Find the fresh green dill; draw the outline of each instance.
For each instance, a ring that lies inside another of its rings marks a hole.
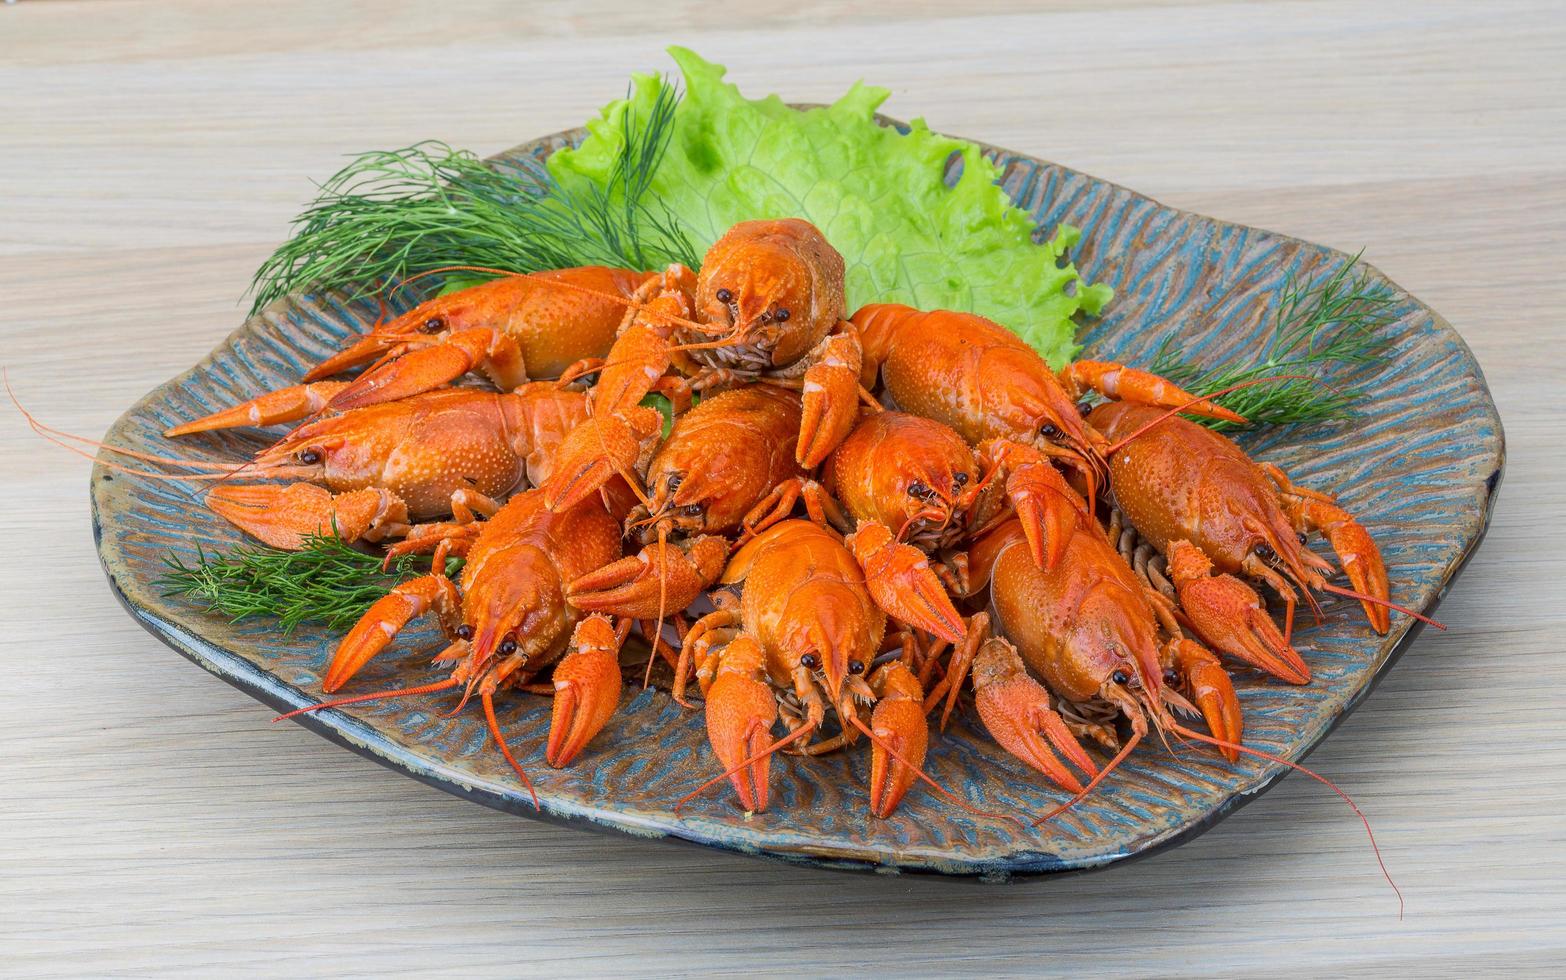
[[[1335,367],[1367,363],[1375,359],[1387,343],[1380,331],[1396,318],[1395,298],[1384,284],[1375,282],[1356,257],[1318,284],[1302,283],[1291,274],[1279,291],[1271,342],[1259,357],[1235,359],[1209,368],[1178,359],[1175,336],[1164,340],[1150,369],[1196,393],[1219,390],[1243,382],[1289,375],[1310,376],[1244,388],[1216,398],[1220,404],[1245,416],[1251,423],[1280,424],[1319,422],[1347,417],[1361,393],[1338,384],[1325,375]],[[1216,428],[1229,428],[1231,423],[1205,421]]]
[[[260,546],[242,546],[226,554],[210,554],[198,548],[195,564],[188,565],[174,555],[163,556],[167,571],[156,583],[168,596],[183,595],[237,621],[257,616],[276,616],[286,636],[304,622],[318,622],[338,631],[352,626],[369,606],[395,585],[428,570],[429,557],[404,556],[383,573],[381,557],[353,549],[334,536],[314,536],[301,551],[286,551]],[[461,565],[461,558],[447,560],[447,575],[454,575]]]
[[[403,149],[361,154],[321,186],[318,197],[295,221],[295,233],[262,264],[252,280],[253,312],[289,293],[339,289],[362,295],[421,272],[451,266],[482,266],[522,272],[595,264],[645,269],[676,261],[695,267],[700,256],[671,210],[650,200],[649,186],[672,136],[678,93],[666,80],[646,116],[622,115],[621,148],[607,185],[578,180],[564,187],[542,165],[496,165],[440,142],[422,142]]]

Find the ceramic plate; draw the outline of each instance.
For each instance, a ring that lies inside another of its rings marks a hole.
[[[305,716],[300,723],[374,760],[453,793],[509,812],[831,867],[1006,878],[1100,867],[1191,839],[1264,790],[1288,770],[1248,759],[1233,766],[1194,748],[1175,755],[1148,744],[1078,807],[1037,831],[974,816],[916,787],[889,821],[867,816],[868,752],[774,764],[772,810],[746,817],[725,786],[675,814],[672,804],[716,772],[699,712],[681,710],[661,691],[628,694],[618,713],[570,770],[551,770],[541,760],[550,707],[543,698],[518,693],[505,702],[501,719],[539,789],[541,815],[487,740],[479,711],[446,719],[439,697],[368,704]],[[1502,428],[1479,368],[1462,339],[1440,316],[1389,282],[1397,302],[1385,356],[1347,380],[1375,393],[1350,425],[1258,431],[1241,439],[1256,456],[1279,464],[1304,486],[1330,488],[1366,524],[1384,551],[1397,601],[1432,611],[1483,536],[1505,460]],[[1210,363],[1265,342],[1277,293],[1287,276],[1320,278],[1349,260],[1343,253],[1281,235],[1182,212],[1068,168],[991,147],[1012,199],[1047,229],[1066,221],[1085,230],[1074,257],[1085,277],[1116,289],[1105,316],[1086,325],[1082,339],[1091,355],[1145,365],[1166,335],[1178,329],[1185,357]],[[101,558],[113,589],[138,621],[181,654],[277,710],[313,704],[335,636],[308,626],[285,638],[271,621],[228,622],[156,587],[166,554],[192,560],[197,545],[224,550],[241,543],[240,534],[204,509],[180,486],[113,474],[100,465],[92,476],[93,514]],[[245,323],[201,363],[150,393],[113,425],[109,443],[165,453],[164,427],[297,380],[305,368],[377,318],[375,304],[321,295],[282,300]],[[1385,639],[1369,632],[1355,603],[1330,601],[1321,627],[1304,615],[1296,640],[1317,675],[1306,688],[1269,683],[1237,670],[1248,745],[1300,759],[1365,697],[1414,636],[1415,623],[1399,614]],[[1064,798],[988,739],[969,710],[930,745],[928,772],[978,806],[1025,815],[1043,814]],[[438,640],[426,629],[362,672],[347,693],[436,679],[424,655]],[[232,461],[263,444],[265,433],[248,432],[181,439],[179,452]],[[586,134],[575,129],[526,144],[497,158],[504,166],[529,166]]]

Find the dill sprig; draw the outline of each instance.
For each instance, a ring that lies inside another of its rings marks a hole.
[[[621,150],[606,185],[580,179],[564,186],[540,163],[500,166],[440,142],[426,141],[398,150],[363,153],[321,185],[318,197],[295,221],[295,233],[260,266],[251,283],[253,312],[289,293],[341,289],[360,296],[417,273],[449,266],[483,266],[523,272],[596,264],[645,269],[676,261],[695,267],[700,256],[673,212],[648,198],[649,187],[672,136],[679,93],[665,80],[648,115],[622,114]]]
[[[1374,282],[1356,257],[1318,284],[1301,283],[1292,273],[1279,291],[1271,343],[1258,358],[1237,358],[1207,369],[1178,359],[1172,348],[1177,338],[1167,338],[1158,350],[1151,369],[1195,393],[1217,390],[1246,381],[1298,374],[1310,376],[1240,389],[1215,399],[1222,405],[1245,416],[1251,423],[1282,424],[1319,422],[1347,417],[1362,393],[1330,382],[1327,376],[1333,367],[1371,362],[1387,343],[1379,331],[1395,319],[1395,298],[1384,284]],[[1197,420],[1219,429],[1231,427],[1231,423]]]
[[[382,572],[382,558],[350,547],[334,536],[313,536],[300,551],[286,551],[260,546],[242,546],[226,554],[210,554],[198,548],[194,565],[188,565],[175,555],[163,556],[167,571],[156,583],[169,596],[180,595],[200,601],[208,609],[237,621],[257,616],[276,616],[286,636],[304,622],[319,622],[338,631],[352,626],[369,606],[397,584],[428,570],[428,557],[404,556]],[[447,575],[454,575],[463,562],[455,558],[447,560]]]

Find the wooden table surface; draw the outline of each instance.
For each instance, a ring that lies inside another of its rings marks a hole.
[[[1205,836],[1172,852],[1089,876],[1000,887],[935,880],[836,875],[507,818],[418,785],[287,724],[145,635],[113,601],[96,563],[87,515],[87,464],[33,437],[10,410],[0,414],[4,707],[0,712],[0,973],[690,971],[1077,971],[1173,974],[1543,970],[1566,957],[1566,723],[1562,719],[1566,493],[1560,443],[1566,352],[1566,16],[1558,3],[1073,2],[1039,14],[1023,3],[926,1],[879,14],[860,2],[489,5],[453,13],[449,4],[32,3],[0,6],[0,359],[23,402],[54,425],[96,435],[141,394],[194,362],[243,318],[238,296],[291,217],[348,152],[436,137],[485,153],[576,124],[623,90],[629,70],[670,67],[661,46],[678,40],[727,65],[745,91],[827,101],[861,77],[893,88],[892,113],[1066,163],[1177,205],[1356,250],[1452,320],[1481,360],[1508,429],[1511,462],[1489,539],[1440,611],[1451,630],[1423,635],[1371,699],[1311,758],[1364,805],[1408,902],[1402,922],[1355,818],[1321,786],[1294,777]]]

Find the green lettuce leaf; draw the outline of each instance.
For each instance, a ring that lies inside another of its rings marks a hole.
[[[933,133],[917,118],[906,135],[878,124],[873,116],[890,92],[860,83],[831,106],[803,111],[791,109],[775,95],[752,101],[723,80],[725,70],[678,46],[669,50],[685,76],[685,93],[675,112],[673,138],[651,177],[650,195],[676,219],[698,247],[705,249],[731,225],[745,219],[803,217],[815,223],[846,259],[848,309],[872,302],[899,302],[927,309],[958,309],[982,314],[1012,329],[1058,366],[1073,357],[1076,313],[1096,314],[1111,297],[1109,286],[1087,284],[1063,257],[1081,234],[1062,224],[1045,244],[1034,243],[1031,215],[1013,206],[997,182],[1002,175],[975,144]],[[586,180],[607,187],[629,121],[647,118],[662,83],[656,75],[637,75],[628,98],[610,103],[588,126],[591,134],[578,149],[557,151],[547,163],[561,185]],[[961,154],[963,171],[953,187],[945,183],[947,160]]]

